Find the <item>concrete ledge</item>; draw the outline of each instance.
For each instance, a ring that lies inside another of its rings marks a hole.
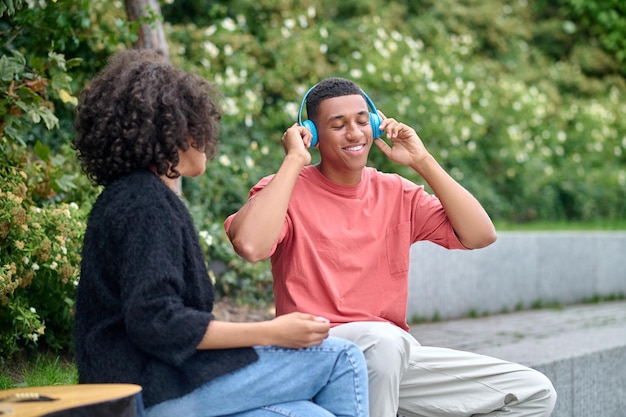
[[[539,370],[551,379],[558,393],[558,400],[552,417],[626,417],[626,300],[589,305],[576,305],[557,310],[536,310],[472,319],[464,319],[422,324],[411,326],[411,333],[424,345],[442,346],[484,354],[523,364]]]
[[[417,242],[411,249],[407,316],[410,320],[414,318],[431,319],[435,317],[446,319],[464,317],[471,313],[475,315],[490,314],[529,308],[537,303],[565,305],[579,303],[597,296],[625,295],[626,289],[626,232],[501,232],[493,245],[483,249],[471,251],[447,250],[428,242]]]

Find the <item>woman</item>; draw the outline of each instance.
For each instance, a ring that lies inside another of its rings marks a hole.
[[[209,82],[171,66],[154,52],[131,50],[116,55],[80,96],[75,123],[77,135],[73,143],[84,171],[94,183],[106,186],[92,208],[84,238],[81,277],[77,295],[75,329],[75,349],[80,383],[132,383],[141,385],[147,417],[180,415],[188,417],[233,416],[368,416],[367,373],[363,355],[353,343],[328,337],[330,325],[325,318],[298,312],[264,322],[234,323],[217,321],[212,314],[214,294],[190,214],[175,192],[178,176],[196,177],[204,173],[206,160],[215,156],[220,112],[215,102],[216,90]]]

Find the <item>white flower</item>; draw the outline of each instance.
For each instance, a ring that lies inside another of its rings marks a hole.
[[[34,271],[38,271],[40,268],[38,264],[37,263],[33,263],[31,267]]]
[[[227,155],[221,155],[218,160],[220,164],[224,165],[222,166],[227,166],[227,167],[231,165],[231,162]]]
[[[361,78],[362,74],[362,71],[359,69],[352,69],[350,72],[351,77],[354,78]]]
[[[58,263],[55,261],[53,261],[50,265],[50,269],[54,270],[58,267]]]
[[[208,37],[213,35],[216,32],[217,28],[215,25],[210,25],[212,26],[207,27],[204,32],[204,35]]]
[[[204,230],[203,230],[199,232],[199,236],[205,241],[208,246],[211,246],[213,242],[213,238],[208,231]]]
[[[219,54],[219,49],[216,45],[209,41],[205,41],[203,44],[204,49],[212,58],[216,58]]]
[[[236,25],[234,20],[230,18],[225,18],[222,22],[222,27],[227,30],[231,32],[235,30],[236,29]]]
[[[298,117],[299,106],[295,103],[292,102],[288,103],[284,106],[285,113],[289,115],[291,119],[294,119]]]
[[[36,313],[36,309],[34,307],[30,307],[30,309],[29,309],[31,313]]]

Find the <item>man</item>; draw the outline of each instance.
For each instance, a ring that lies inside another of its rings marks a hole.
[[[537,371],[498,359],[442,348],[421,346],[408,332],[406,313],[410,246],[417,241],[428,240],[450,249],[478,249],[493,243],[496,238],[495,228],[481,204],[445,171],[427,150],[414,129],[378,112],[367,95],[354,82],[340,78],[329,78],[314,86],[304,97],[309,120],[291,126],[281,138],[286,154],[276,174],[264,178],[251,190],[248,202],[225,222],[226,231],[237,253],[253,263],[271,256],[277,316],[298,310],[327,317],[332,325],[331,334],[351,340],[361,347],[367,360],[370,388],[370,415],[379,417],[412,416],[549,416],[557,399],[551,382]],[[430,185],[434,194],[398,175],[382,173],[365,165],[373,143],[391,160],[412,168]],[[311,157],[307,149],[311,144],[318,147],[321,159],[318,165],[310,167]],[[383,131],[390,143],[376,139]]]

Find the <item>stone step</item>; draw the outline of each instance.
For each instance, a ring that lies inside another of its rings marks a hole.
[[[626,417],[626,300],[594,304],[572,305],[557,309],[533,310],[475,318],[461,319],[411,325],[410,331],[422,345],[438,346],[475,352],[523,364],[542,372],[551,379],[558,393],[558,401],[551,417]]]

